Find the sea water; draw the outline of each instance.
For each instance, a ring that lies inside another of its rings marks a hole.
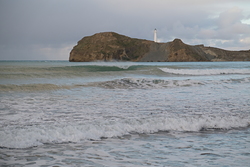
[[[122,166],[126,167],[153,166],[250,166],[250,62],[198,62],[172,63],[168,62],[146,63],[118,62],[102,62],[72,63],[65,61],[1,61],[0,66],[0,166],[81,166],[110,167]]]

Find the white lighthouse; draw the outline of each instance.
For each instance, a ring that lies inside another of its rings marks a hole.
[[[154,42],[157,42],[157,30],[155,28],[154,33]]]

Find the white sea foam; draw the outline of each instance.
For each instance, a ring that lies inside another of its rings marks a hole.
[[[194,80],[190,79],[180,80],[165,80],[161,79],[145,78],[128,78],[118,79],[111,81],[92,83],[88,84],[88,86],[95,86],[112,89],[145,89],[152,88],[156,89],[167,88],[184,87],[197,86],[211,84],[219,84],[242,83],[246,83],[250,82],[250,78],[248,77],[246,78],[229,79],[221,80]]]
[[[106,88],[117,89],[138,89],[157,88],[178,87],[187,86],[201,85],[204,84],[200,81],[190,80],[189,79],[185,80],[164,80],[160,79],[144,78],[122,78],[124,79],[119,79],[111,81],[102,82],[96,83],[92,83],[88,85],[91,86],[98,86]]]
[[[230,74],[250,74],[250,69],[179,69],[163,68],[158,68],[164,72],[173,74],[182,75],[213,75]]]
[[[222,166],[247,166],[249,157],[248,142],[250,127],[249,101],[250,97],[250,75],[241,70],[249,69],[249,62],[240,62],[172,63],[168,62],[150,63],[74,63],[64,62],[59,64],[51,62],[41,63],[17,63],[18,67],[12,66],[1,67],[0,74],[0,147],[2,152],[0,166],[26,166],[30,165],[45,166],[87,166],[97,166],[101,164],[108,166],[184,166],[188,164],[192,166],[203,166],[215,164]],[[176,75],[163,72],[158,68],[166,68],[191,71],[197,74],[180,74]],[[7,149],[9,148],[28,148],[26,149]],[[207,73],[205,69],[209,69]]]
[[[151,116],[143,118],[118,119],[115,121],[106,120],[98,122],[95,121],[82,124],[60,124],[38,125],[26,126],[20,127],[8,126],[0,131],[0,147],[15,148],[24,148],[41,145],[45,143],[79,142],[83,140],[90,140],[88,139],[98,140],[104,137],[115,137],[122,136],[127,134],[136,133],[154,133],[160,131],[169,131],[194,132],[198,132],[202,130],[221,129],[229,129],[236,128],[245,127],[249,126],[250,122],[249,117],[235,116],[230,115],[226,116],[217,116],[203,115],[205,116],[173,117],[155,117]]]

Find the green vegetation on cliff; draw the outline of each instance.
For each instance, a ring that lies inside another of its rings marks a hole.
[[[70,54],[69,61],[76,62],[103,61],[110,61],[114,60],[121,61],[150,61],[157,62],[161,61],[168,62],[200,61],[250,61],[250,50],[246,51],[229,51],[217,48],[209,47],[205,47],[202,45],[197,45],[193,46],[183,43],[180,39],[176,39],[171,42],[163,43],[156,43],[152,41],[140,39],[132,38],[112,32],[106,32],[102,33],[99,33],[89,36],[82,38],[75,47],[71,50]]]
[[[86,37],[85,37],[78,42],[78,43],[73,49],[70,54],[70,61],[93,61],[100,60],[109,61],[113,60],[134,61],[138,61],[145,53],[149,52],[150,43],[152,43],[150,41],[133,38],[129,38],[129,37],[112,32],[108,32],[106,33],[99,33],[92,36]]]

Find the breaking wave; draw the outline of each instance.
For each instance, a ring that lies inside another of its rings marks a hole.
[[[164,72],[172,74],[183,75],[214,75],[231,74],[250,74],[250,69],[179,69],[163,68],[158,68]]]
[[[124,64],[124,66],[120,65],[121,66],[109,65],[104,66],[106,65],[101,66],[97,65],[88,65],[84,66],[74,66],[58,67],[54,67],[53,70],[60,70],[64,71],[62,70],[69,71],[76,71],[76,72],[80,70],[81,71],[91,72],[95,72],[102,71],[102,72],[109,71],[121,71],[133,69],[133,66],[128,66],[130,65],[125,66]]]
[[[109,89],[142,89],[153,88],[157,89],[164,88],[183,87],[196,86],[210,84],[220,84],[225,83],[223,84],[238,83],[248,83],[250,82],[250,78],[233,79],[223,80],[215,81],[217,80],[212,81],[212,80],[203,81],[187,79],[185,80],[167,80],[159,79],[141,78],[125,78],[121,79],[118,79],[111,81],[92,83],[87,86],[94,86],[101,87]]]
[[[46,124],[27,126],[17,127],[7,126],[0,131],[0,147],[11,148],[24,148],[42,145],[46,143],[80,142],[86,140],[99,140],[103,138],[122,137],[125,135],[131,135],[136,133],[143,134],[141,133],[147,134],[156,133],[161,131],[170,132],[174,131],[185,132],[190,132],[213,131],[217,129],[224,130],[228,130],[238,128],[244,128],[249,127],[250,121],[248,116],[234,116],[230,115],[224,116],[213,116],[206,115],[202,116],[179,117],[156,116],[158,117],[151,116],[140,118],[118,118],[87,122],[83,124],[63,123]]]
[[[125,78],[108,81],[100,82],[87,83],[82,85],[80,84],[64,85],[48,84],[50,83],[40,84],[26,84],[18,85],[12,84],[0,85],[0,92],[25,92],[46,91],[50,91],[64,89],[72,89],[82,87],[99,87],[107,89],[161,89],[166,88],[185,87],[198,86],[210,84],[226,84],[245,83],[249,83],[250,81],[250,77],[246,77],[248,78],[235,79],[221,80],[215,81],[217,80],[209,80],[203,81],[187,79],[185,80],[167,80],[161,79],[139,78]]]
[[[163,88],[172,87],[185,86],[200,85],[204,84],[202,82],[189,80],[170,80],[152,79],[145,79],[127,78],[122,78],[124,79],[119,79],[111,81],[102,82],[100,83],[95,83],[91,85],[96,86],[97,86],[105,88],[116,89],[137,89],[156,88]]]
[[[4,69],[0,69],[0,79],[4,80],[5,79],[26,79],[43,78],[47,78],[51,79],[56,78],[66,78],[83,77],[95,74],[96,75],[109,72],[112,76],[111,72],[120,72],[135,71],[143,69],[146,69],[150,71],[151,68],[156,69],[160,71],[157,67],[146,66],[142,65],[118,64],[117,65],[113,64],[108,64],[106,65],[93,65],[73,66],[51,67],[44,68],[38,67],[32,67],[28,68],[24,67],[22,68]]]

